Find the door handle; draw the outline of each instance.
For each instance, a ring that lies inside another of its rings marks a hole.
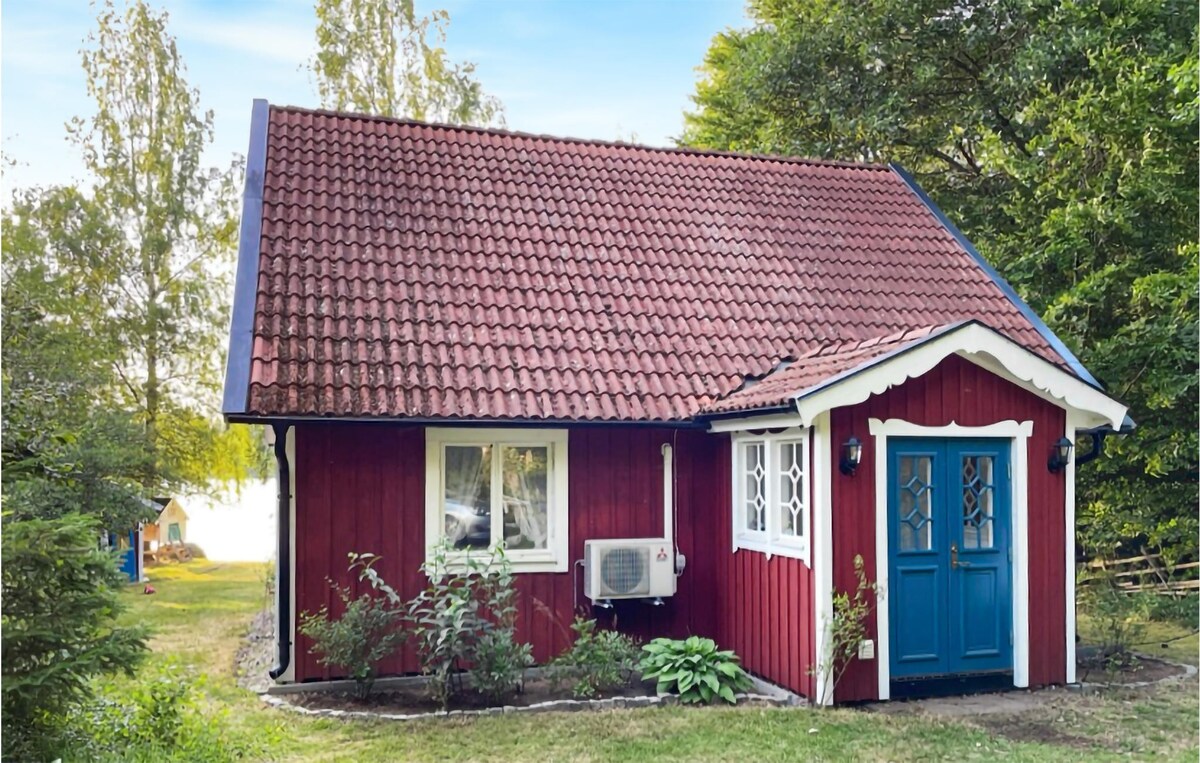
[[[958,549],[957,544],[952,542],[950,551],[951,567],[953,569],[960,567],[967,567],[971,566],[971,562],[960,561],[958,557]]]

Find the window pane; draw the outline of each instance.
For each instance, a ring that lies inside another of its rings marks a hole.
[[[490,545],[491,477],[491,445],[449,445],[445,447],[444,462],[444,526],[445,536],[456,549],[486,548]]]
[[[744,529],[753,532],[764,532],[766,524],[766,501],[765,447],[761,441],[743,444],[744,486]]]
[[[994,491],[993,472],[993,456],[963,456],[961,469],[962,487],[963,548],[993,548],[993,495]]]
[[[548,446],[501,446],[502,459],[503,539],[508,549],[546,549],[548,533]]]
[[[780,444],[779,464],[780,480],[780,534],[785,537],[799,537],[804,535],[803,519],[804,495],[804,464],[803,447],[800,442],[785,442]]]
[[[899,493],[900,551],[931,550],[932,513],[932,487],[931,482],[932,458],[928,456],[899,456]]]

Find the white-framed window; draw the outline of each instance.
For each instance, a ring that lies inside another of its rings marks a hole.
[[[446,540],[463,553],[490,548],[502,542],[515,572],[566,572],[569,568],[568,554],[567,431],[562,429],[426,428],[426,545],[429,550]]]
[[[810,513],[809,454],[811,434],[808,428],[791,428],[766,433],[738,432],[732,435],[733,469],[733,550],[746,549],[797,558],[809,562]]]

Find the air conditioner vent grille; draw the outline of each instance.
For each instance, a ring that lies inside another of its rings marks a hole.
[[[625,595],[648,594],[650,585],[649,574],[649,549],[642,547],[619,547],[604,551],[600,570],[604,588],[603,595]]]

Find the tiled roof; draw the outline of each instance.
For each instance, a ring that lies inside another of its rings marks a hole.
[[[839,342],[814,348],[796,360],[785,360],[762,380],[748,379],[741,388],[708,406],[705,413],[720,413],[776,407],[831,379],[883,356],[889,355],[961,323],[946,326],[933,326],[904,330],[887,336],[858,341]]]
[[[1044,337],[892,168],[640,147],[273,107],[269,108],[259,250],[257,266],[245,415],[643,421],[691,419],[791,358],[809,357],[817,374],[819,349],[977,317],[1057,364],[1063,363]]]

